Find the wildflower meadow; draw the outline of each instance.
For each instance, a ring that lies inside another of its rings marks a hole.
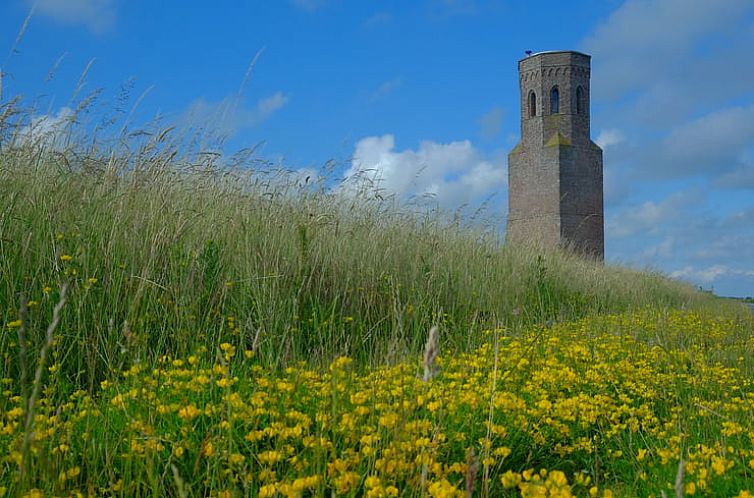
[[[108,143],[70,135],[68,141],[29,140],[22,135],[29,117],[11,101],[0,110],[0,497],[467,497],[754,496],[754,315],[743,305],[704,293],[655,272],[603,265],[567,251],[503,244],[495,220],[404,205],[360,185],[339,184],[327,178],[303,178],[241,154],[228,158],[187,148],[166,129],[144,129]]]

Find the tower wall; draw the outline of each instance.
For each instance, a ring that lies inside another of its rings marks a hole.
[[[519,61],[521,120],[521,142],[509,153],[509,213],[507,237],[512,241],[535,241],[547,246],[568,245],[600,259],[604,257],[604,239],[602,150],[590,140],[589,98],[590,56],[576,52],[566,51],[536,54]],[[557,99],[551,94],[557,88]],[[557,101],[558,109],[552,108]]]

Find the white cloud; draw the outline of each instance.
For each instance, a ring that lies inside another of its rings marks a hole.
[[[609,147],[616,145],[624,141],[625,137],[621,131],[617,129],[605,129],[600,132],[594,142],[604,150]]]
[[[593,55],[592,96],[595,101],[609,100],[609,110],[594,117],[602,131],[596,140],[612,151],[606,160],[624,162],[633,179],[663,181],[695,176],[707,177],[710,183],[719,188],[736,187],[738,179],[750,184],[745,166],[754,160],[754,119],[750,118],[754,110],[750,83],[754,78],[754,64],[743,64],[739,61],[749,60],[754,34],[749,29],[754,8],[752,0],[728,0],[717,2],[706,0],[627,0],[599,25],[583,43],[584,50]],[[616,142],[615,137],[602,134],[618,129],[631,131],[631,144]]]
[[[674,271],[669,275],[674,278],[678,278],[692,281],[701,282],[709,284],[722,277],[754,277],[754,271],[750,270],[745,270],[735,269],[725,265],[714,265],[706,268],[695,268],[692,266],[686,266],[679,270]]]
[[[116,16],[116,6],[117,0],[27,0],[27,3],[34,6],[35,14],[47,16],[62,24],[75,25],[81,24],[86,26],[94,32],[99,34],[107,31],[115,24]]]
[[[492,140],[500,133],[504,117],[504,112],[502,108],[495,106],[488,112],[479,119],[480,128],[481,137],[487,140]]]
[[[484,197],[504,191],[507,177],[506,167],[498,160],[486,158],[467,140],[443,144],[426,140],[421,142],[417,150],[396,151],[394,135],[387,135],[362,138],[356,145],[351,166],[345,174],[346,184],[351,189],[372,188],[404,198],[414,196],[430,196],[443,208],[451,209],[481,201]]]
[[[200,98],[194,101],[179,120],[186,127],[201,127],[217,133],[223,136],[231,136],[243,129],[255,126],[263,122],[287,104],[289,97],[279,90],[272,95],[259,100],[254,108],[250,109],[244,108],[242,98],[236,94],[230,95],[219,101],[213,102]]]
[[[26,145],[43,146],[47,148],[61,149],[64,148],[66,140],[70,138],[69,133],[73,118],[73,111],[67,107],[62,107],[55,115],[45,115],[32,117],[27,125],[22,128],[17,137],[21,145]]]
[[[259,101],[254,115],[256,122],[260,122],[266,119],[275,112],[280,109],[288,102],[289,98],[280,91],[279,91],[274,94]]]
[[[591,86],[595,98],[618,97],[624,93],[662,81],[664,76],[682,64],[691,63],[693,59],[691,50],[705,37],[717,33],[727,33],[738,26],[737,22],[754,6],[750,0],[729,0],[714,2],[707,0],[628,0],[608,17],[584,43],[584,48],[595,57],[595,84]],[[718,74],[713,74],[714,81],[721,79]]]
[[[642,233],[649,235],[661,233],[662,225],[672,221],[677,221],[688,215],[686,208],[699,202],[699,195],[694,192],[674,193],[661,202],[646,201],[636,206],[630,206],[617,213],[606,221],[606,231],[609,237],[616,238],[623,238]]]
[[[650,168],[660,176],[686,176],[699,173],[711,173],[716,176],[725,171],[738,167],[745,158],[745,151],[754,141],[754,104],[747,107],[734,107],[711,113],[675,128],[660,142],[658,151],[651,149],[655,162]]]

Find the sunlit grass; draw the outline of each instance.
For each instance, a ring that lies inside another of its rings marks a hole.
[[[93,139],[87,147],[55,139],[30,140],[19,133],[26,124],[12,101],[0,108],[0,496],[570,496],[668,496],[679,493],[733,496],[749,488],[754,470],[752,320],[748,310],[657,274],[601,265],[565,251],[502,245],[495,223],[418,209],[383,197],[369,184],[342,184],[335,177],[313,178],[273,169],[245,155],[226,160],[214,154],[185,152],[166,130],[155,130],[105,146]]]
[[[143,156],[84,161],[28,147],[0,153],[0,300],[3,324],[23,320],[29,331],[44,327],[60,286],[70,283],[70,303],[60,322],[65,335],[62,369],[70,382],[88,389],[135,361],[188,353],[202,345],[230,342],[256,351],[268,365],[285,366],[300,360],[325,366],[338,355],[348,355],[362,365],[395,361],[422,349],[422,336],[434,325],[443,325],[445,346],[467,352],[480,344],[480,330],[502,324],[519,326],[650,306],[716,306],[715,300],[658,275],[601,265],[564,252],[502,246],[494,230],[472,229],[436,213],[418,214],[366,194],[344,195],[331,185],[312,186],[279,172],[188,166],[168,149],[150,160]],[[9,356],[0,374],[17,371],[17,354],[6,337],[1,350]],[[30,333],[29,356],[35,357],[40,343]]]
[[[695,313],[648,311],[598,317],[517,332],[506,328],[483,331],[484,344],[472,352],[439,356],[437,375],[425,382],[418,357],[361,373],[350,358],[339,357],[325,371],[313,370],[301,363],[276,374],[253,354],[226,343],[183,357],[161,357],[155,367],[137,362],[112,381],[104,381],[96,396],[78,390],[61,403],[54,402],[58,370],[52,365],[49,385],[39,405],[26,485],[51,494],[95,493],[110,496],[390,496],[465,496],[468,488],[477,496],[674,496],[679,463],[683,459],[682,489],[687,495],[746,496],[742,491],[754,490],[754,392],[751,325],[729,319],[706,319]],[[0,428],[0,453],[6,454],[0,488],[15,493],[14,470],[21,460],[23,406],[14,379],[5,379],[0,405],[4,414]],[[467,477],[473,465],[478,469],[469,483]]]

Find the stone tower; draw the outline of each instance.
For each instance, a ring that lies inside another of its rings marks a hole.
[[[509,175],[509,208],[507,235],[509,241],[533,241],[547,246],[566,245],[600,260],[604,258],[603,172],[602,151],[590,138],[590,56],[574,51],[553,51],[534,54],[519,61],[520,104],[521,110],[521,140],[508,155]]]

